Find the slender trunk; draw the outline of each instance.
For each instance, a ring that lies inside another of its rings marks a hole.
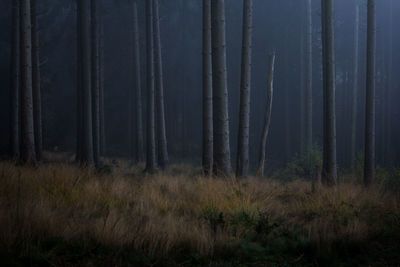
[[[32,83],[32,40],[31,17],[31,6],[30,0],[20,0],[20,15],[21,23],[20,21],[21,45],[21,92],[22,102],[21,127],[22,139],[21,150],[22,162],[32,164],[36,164],[36,154],[35,147],[34,126],[33,102]]]
[[[306,90],[305,83],[305,57],[304,53],[305,47],[304,42],[305,44],[304,31],[304,25],[301,26],[300,50],[300,114],[299,112],[300,118],[300,155],[304,155],[306,150],[306,137],[306,95],[305,88]]]
[[[312,141],[313,117],[313,84],[312,80],[313,76],[313,58],[312,35],[312,0],[307,0],[307,9],[306,40],[306,47],[307,65],[306,88],[306,128],[305,139],[306,143],[305,147],[308,153],[312,149],[312,145],[313,139]]]
[[[237,155],[236,176],[242,178],[247,178],[249,166],[249,138],[250,116],[250,102],[251,80],[251,66],[252,44],[252,26],[253,0],[244,0],[243,5],[243,27],[242,50],[241,77],[240,102],[239,127]]]
[[[324,76],[324,144],[323,159],[324,161],[322,173],[322,180],[327,185],[337,185],[336,146],[336,131],[335,98],[335,67],[334,44],[334,28],[333,5],[334,0],[322,0],[323,6],[322,16],[324,21],[323,26],[323,40]]]
[[[367,19],[368,17],[367,28],[367,59],[366,102],[365,141],[365,153],[364,176],[364,182],[366,186],[370,185],[374,181],[375,169],[375,78],[376,56],[375,49],[376,51],[376,4],[375,0],[368,0],[368,12]]]
[[[80,50],[81,60],[80,58],[81,83],[80,87],[81,91],[81,97],[82,127],[80,135],[81,141],[81,165],[91,165],[93,162],[93,143],[92,120],[92,106],[91,83],[91,70],[90,35],[90,0],[79,0],[79,8],[78,6],[80,29]]]
[[[156,160],[155,137],[155,114],[154,110],[155,106],[155,87],[154,64],[154,56],[153,27],[153,0],[146,0],[147,18],[147,58],[147,102],[147,148],[146,171],[150,173],[154,172],[156,169]]]
[[[104,29],[103,22],[101,19],[100,24],[99,49],[99,94],[100,104],[99,102],[100,108],[100,156],[105,156],[106,154],[106,144],[105,121],[105,103],[104,80]]]
[[[353,57],[354,55],[353,62],[353,77],[352,100],[352,109],[351,120],[352,118],[351,127],[351,167],[354,171],[356,160],[356,152],[357,154],[356,148],[357,126],[358,96],[358,92],[359,70],[359,24],[360,8],[357,4],[356,8],[356,12],[354,30],[354,44]]]
[[[11,147],[11,157],[16,160],[19,158],[20,154],[20,62],[20,10],[19,6],[20,6],[19,0],[13,0],[12,5],[12,33],[11,56],[11,137],[10,141]]]
[[[203,171],[206,176],[212,173],[213,157],[213,101],[212,96],[213,92],[212,83],[212,58],[211,35],[211,0],[203,0]]]
[[[265,176],[264,175],[264,168],[265,164],[266,152],[265,154],[267,140],[270,126],[271,116],[272,111],[273,91],[274,74],[275,62],[275,53],[270,54],[270,64],[269,77],[268,88],[266,108],[264,123],[260,145],[259,160],[258,170],[257,175],[261,177]]]
[[[213,122],[214,144],[214,173],[217,175],[221,175],[230,176],[232,168],[231,167],[230,154],[228,102],[227,74],[226,59],[225,13],[225,0],[212,0],[212,58],[213,80]]]
[[[392,106],[392,102],[391,95],[393,88],[393,0],[390,0],[390,10],[388,32],[389,32],[388,49],[388,84],[385,97],[387,103],[385,112],[386,114],[386,126],[384,131],[385,133],[384,152],[386,160],[385,159],[387,165],[391,165],[392,161],[391,145],[392,139],[392,112],[391,114]]]
[[[161,169],[165,169],[168,164],[168,159],[167,140],[166,135],[165,112],[164,96],[163,75],[162,60],[161,43],[160,36],[159,15],[158,0],[153,0],[153,8],[154,14],[153,18],[154,36],[154,46],[156,77],[156,88],[157,110],[157,130],[158,152],[158,163]]]
[[[39,34],[37,14],[37,0],[31,0],[31,9],[32,31],[32,81],[33,99],[34,121],[35,147],[36,157],[39,162],[42,158],[43,145],[42,140],[43,140],[42,133],[42,119],[41,96],[41,91],[40,68],[39,45]]]
[[[144,151],[143,144],[144,140],[143,133],[142,108],[142,91],[140,67],[140,57],[139,34],[138,18],[137,9],[137,5],[135,1],[134,3],[133,9],[134,15],[133,13],[134,21],[134,40],[135,68],[136,90],[135,88],[136,96],[136,136],[135,134],[136,140],[136,146],[135,156],[137,163],[143,160]]]
[[[81,61],[82,63],[81,38],[81,22],[80,9],[79,4],[80,6],[80,0],[76,0],[77,6],[77,24],[76,33],[77,31],[76,40],[76,55],[77,73],[76,77],[77,81],[76,88],[77,89],[76,94],[76,117],[77,121],[76,128],[76,156],[75,161],[80,163],[82,159],[82,142],[83,120],[83,111],[82,104],[83,100],[82,85],[82,66]]]
[[[290,84],[289,83],[289,79],[285,79],[284,84],[284,125],[285,143],[284,160],[286,165],[290,161],[291,155],[291,127],[290,118],[291,120],[290,111],[290,105],[289,88]],[[284,62],[286,74],[288,78],[290,75],[290,65],[291,67],[289,56],[289,50],[291,46],[291,42],[289,38],[289,26],[287,26],[285,30],[285,43]]]

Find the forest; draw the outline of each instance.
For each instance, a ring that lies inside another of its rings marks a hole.
[[[0,223],[0,266],[399,266],[400,262],[400,131],[397,124],[400,118],[400,78],[395,74],[400,65],[400,36],[395,34],[400,18],[400,1],[391,0],[1,0],[0,5]]]

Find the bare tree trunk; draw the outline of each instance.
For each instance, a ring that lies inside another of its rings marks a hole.
[[[273,91],[274,74],[275,64],[275,53],[270,54],[270,66],[269,75],[268,90],[265,116],[264,123],[260,145],[259,160],[257,176],[263,177],[264,175],[264,168],[265,164],[266,152],[265,154],[267,140],[270,126],[271,116],[272,111]]]
[[[327,185],[336,185],[337,183],[336,145],[336,131],[335,98],[335,67],[334,44],[334,27],[333,4],[333,0],[322,0],[323,34],[323,44],[324,84],[324,149],[323,153],[324,155],[323,159],[324,161],[322,173],[322,180]]]
[[[366,103],[365,140],[365,154],[364,177],[364,184],[367,186],[374,182],[375,170],[375,79],[376,57],[376,4],[375,0],[368,0],[367,35],[367,60]]]
[[[30,0],[20,0],[20,15],[21,23],[20,21],[21,45],[21,94],[22,100],[21,129],[22,137],[21,152],[22,162],[32,164],[36,164],[36,154],[35,147],[34,126],[33,101],[32,86],[32,40],[31,17],[31,4]]]
[[[163,75],[162,60],[161,43],[160,36],[159,15],[158,0],[153,0],[153,5],[154,15],[153,19],[154,35],[154,51],[155,55],[156,83],[157,114],[157,129],[158,151],[158,163],[161,169],[167,168],[168,162],[167,138],[166,135],[165,112],[164,96]]]
[[[32,31],[32,77],[33,103],[34,117],[35,147],[36,157],[39,162],[42,158],[43,143],[42,130],[42,119],[41,96],[41,91],[40,68],[39,45],[39,32],[37,14],[37,0],[31,0],[31,9]]]
[[[203,0],[203,162],[203,171],[206,176],[212,173],[213,159],[213,101],[212,96],[213,92],[212,83],[212,57],[211,34],[211,0]]]
[[[356,148],[357,126],[358,97],[359,65],[359,23],[360,9],[359,5],[356,5],[356,9],[354,31],[354,47],[353,56],[354,54],[353,63],[353,78],[352,101],[352,112],[351,116],[352,120],[351,125],[351,168],[354,169],[356,161]]]
[[[312,148],[313,139],[312,141],[313,128],[313,80],[312,82],[313,74],[313,59],[312,36],[312,4],[311,0],[307,0],[307,9],[306,38],[306,43],[307,51],[306,49],[307,63],[307,67],[306,90],[306,130],[305,137],[306,143],[305,147],[307,152],[308,153]]]
[[[155,137],[155,86],[154,63],[154,53],[153,30],[153,0],[146,0],[146,4],[147,14],[146,18],[147,20],[147,65],[147,101],[148,99],[147,108],[147,152],[146,167],[146,171],[150,173],[154,172],[156,169],[156,160]]]
[[[229,176],[232,172],[230,157],[229,126],[228,103],[227,73],[226,60],[226,47],[225,24],[225,0],[212,0],[212,57],[213,81],[213,121],[214,143],[214,173],[217,175],[222,175]]]
[[[99,49],[99,98],[100,104],[99,102],[100,108],[100,156],[105,156],[106,154],[106,144],[105,121],[105,103],[104,80],[104,29],[103,22],[101,19],[100,24]]]
[[[249,160],[249,138],[250,116],[250,102],[251,80],[251,67],[252,45],[252,34],[253,0],[244,0],[243,5],[243,27],[242,50],[241,77],[240,102],[239,127],[237,155],[236,176],[242,178],[248,178]]]
[[[89,165],[93,164],[93,143],[92,120],[92,106],[91,83],[91,64],[90,41],[90,0],[78,0],[78,12],[80,27],[80,53],[81,57],[80,61],[81,79],[81,83],[80,87],[81,91],[81,97],[82,127],[80,135],[81,141],[81,156],[80,160],[82,165]]]
[[[12,5],[12,33],[11,56],[11,121],[11,137],[10,141],[11,149],[11,157],[16,160],[19,158],[20,154],[20,62],[20,6],[19,0],[13,0]]]
[[[305,74],[305,60],[306,62],[305,55],[305,43],[304,32],[305,24],[303,20],[302,22],[301,30],[300,47],[300,114],[299,112],[300,118],[300,155],[304,156],[307,149],[306,148],[306,99]]]
[[[100,162],[100,90],[99,67],[99,48],[98,46],[99,42],[98,11],[97,0],[91,0],[91,85],[92,93],[92,121],[93,143],[93,156],[95,165],[98,166]]]
[[[76,88],[77,86],[76,97],[76,117],[77,121],[76,128],[76,156],[75,161],[79,164],[82,160],[82,146],[83,116],[83,111],[82,104],[83,100],[82,83],[82,65],[81,34],[81,22],[80,9],[79,5],[80,0],[76,0],[77,8],[77,23],[76,34],[77,32],[76,38],[77,42],[76,43],[76,58],[77,70],[76,77],[77,81]]]
[[[137,5],[134,1],[133,11],[134,23],[134,44],[135,64],[136,98],[136,146],[135,157],[137,162],[143,161],[144,157],[144,151],[143,144],[144,140],[143,133],[142,108],[142,91],[140,67],[140,56],[139,35],[138,16],[137,9]]]

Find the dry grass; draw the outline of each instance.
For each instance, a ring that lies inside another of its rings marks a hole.
[[[57,163],[44,165],[36,169],[25,167],[16,167],[11,163],[0,163],[0,256],[12,258],[11,263],[23,262],[25,258],[39,257],[39,263],[59,266],[92,264],[81,259],[97,253],[103,263],[102,252],[98,252],[99,247],[112,248],[113,252],[107,265],[124,266],[129,262],[134,265],[169,265],[173,263],[202,264],[213,262],[260,262],[323,264],[323,256],[330,255],[342,260],[341,250],[337,251],[337,246],[354,247],[357,254],[371,258],[366,261],[381,264],[394,264],[399,257],[379,253],[385,251],[397,255],[400,236],[400,209],[398,196],[374,188],[366,189],[360,186],[346,184],[334,189],[321,188],[312,194],[310,184],[304,181],[297,181],[284,184],[275,181],[252,178],[244,182],[227,179],[215,179],[202,177],[199,171],[185,166],[172,166],[168,172],[145,177],[141,167],[131,167],[122,162],[109,175],[91,170],[83,170],[68,164]],[[72,252],[62,252],[57,243],[80,244],[78,250],[87,249],[91,255],[80,255],[80,260],[63,254],[74,253],[74,248],[67,246]],[[123,251],[135,251],[134,260],[124,257]],[[370,249],[380,256],[369,255]],[[138,260],[138,252],[143,259]],[[169,259],[167,263],[159,259]]]

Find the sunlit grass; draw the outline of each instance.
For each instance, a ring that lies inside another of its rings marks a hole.
[[[367,189],[356,184],[342,184],[336,188],[319,188],[313,193],[309,182],[300,180],[284,183],[268,179],[251,178],[245,181],[238,181],[232,178],[210,178],[201,176],[200,170],[185,165],[174,165],[166,172],[148,176],[142,172],[143,166],[132,166],[127,162],[119,161],[118,166],[106,171],[84,170],[68,163],[55,163],[45,164],[36,169],[28,167],[17,167],[12,163],[0,163],[0,245],[1,255],[12,263],[20,263],[27,259],[58,266],[79,264],[90,265],[108,260],[110,265],[124,266],[128,263],[139,265],[163,265],[172,263],[203,264],[212,262],[289,263],[320,264],[337,262],[324,259],[324,257],[336,257],[339,262],[346,257],[338,246],[369,259],[373,262],[388,264],[396,261],[400,236],[400,209],[398,196],[375,187]],[[382,254],[381,258],[369,253],[370,249],[378,255],[380,251],[391,252],[389,256]],[[78,249],[64,244],[77,244]],[[81,250],[87,251],[87,255],[80,255]]]

